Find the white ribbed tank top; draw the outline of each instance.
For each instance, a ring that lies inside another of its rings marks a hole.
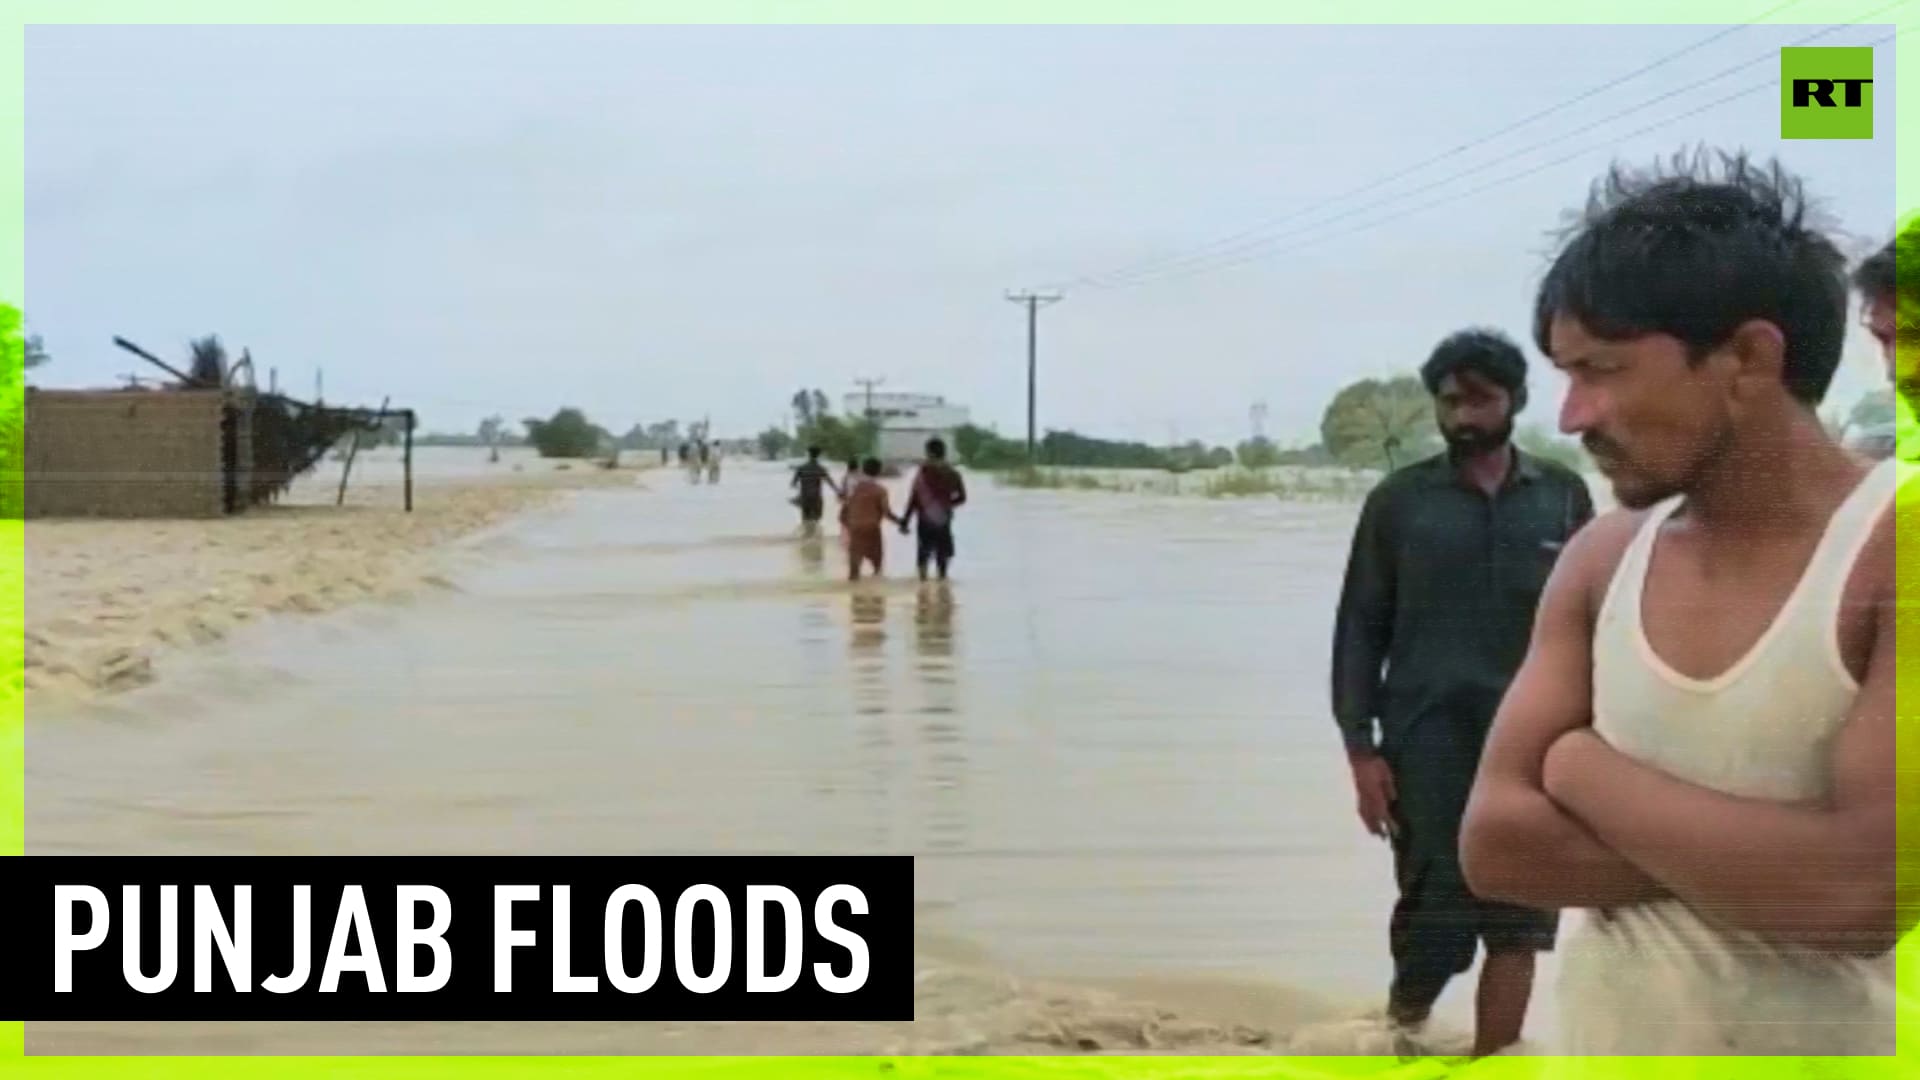
[[[1876,466],[1834,513],[1797,585],[1775,619],[1748,653],[1720,675],[1703,681],[1680,674],[1662,660],[1647,641],[1641,616],[1644,583],[1661,526],[1683,503],[1678,497],[1650,511],[1613,577],[1596,624],[1593,645],[1594,726],[1611,745],[1635,759],[1692,783],[1739,796],[1788,801],[1822,798],[1829,789],[1829,749],[1860,688],[1843,660],[1839,642],[1841,604],[1853,567],[1896,491],[1895,462]],[[1780,951],[1754,938],[1711,927],[1676,900],[1619,909],[1608,922],[1580,913],[1563,946],[1558,994],[1564,1055],[1796,1055],[1891,1054],[1895,1048],[1892,963]]]

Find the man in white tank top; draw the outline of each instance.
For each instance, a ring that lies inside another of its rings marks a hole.
[[[1894,1048],[1891,948],[1915,920],[1912,899],[1895,888],[1895,638],[1894,463],[1868,469],[1827,437],[1815,412],[1838,363],[1849,307],[1844,257],[1808,223],[1798,182],[1774,169],[1703,155],[1662,174],[1611,173],[1540,286],[1534,336],[1571,382],[1560,425],[1583,438],[1622,507],[1582,530],[1557,564],[1536,618],[1533,643],[1493,725],[1463,829],[1463,870],[1476,893],[1515,904],[1582,910],[1562,947],[1559,1055],[1890,1055]]]

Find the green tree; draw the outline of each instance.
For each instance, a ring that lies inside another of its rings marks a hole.
[[[1041,463],[1062,467],[1162,469],[1168,467],[1176,453],[1143,443],[1108,440],[1083,435],[1070,431],[1048,431],[1040,441],[1039,450]],[[1186,448],[1203,459],[1207,449],[1196,442]]]
[[[797,429],[805,429],[830,413],[828,398],[821,390],[802,388],[794,393],[789,402],[795,416]]]
[[[496,414],[485,418],[478,424],[477,435],[478,441],[488,448],[490,461],[497,462],[499,458],[499,448],[505,422],[504,417]]]
[[[1272,441],[1263,436],[1259,436],[1241,443],[1236,449],[1236,458],[1242,467],[1250,469],[1261,469],[1273,467],[1281,464],[1281,453]]]
[[[1278,464],[1285,466],[1308,467],[1326,467],[1340,464],[1322,443],[1315,443],[1308,447],[1280,450]]]
[[[50,361],[51,357],[47,352],[41,337],[36,334],[25,337],[23,345],[23,360],[22,365],[24,369],[31,369],[42,365]]]
[[[528,436],[528,440],[543,458],[583,458],[592,456],[598,451],[605,436],[604,432],[589,421],[580,409],[569,407],[558,410],[549,420],[530,418],[522,421]]]
[[[784,430],[776,427],[770,427],[757,436],[757,443],[764,458],[768,460],[779,460],[787,456],[792,452],[794,440],[790,434]]]
[[[1402,376],[1389,380],[1369,379],[1354,383],[1341,390],[1327,406],[1321,424],[1322,443],[1335,459],[1350,466],[1394,469],[1438,452],[1442,445],[1435,420],[1432,399],[1416,376]]]
[[[879,425],[866,419],[848,421],[832,415],[817,415],[812,423],[802,427],[797,436],[803,445],[820,447],[824,457],[837,462],[846,461],[872,454]]]
[[[955,429],[953,436],[953,451],[961,464],[974,469],[1001,469],[1017,467],[1025,463],[1025,445],[1002,437],[992,430],[973,424],[967,424]]]

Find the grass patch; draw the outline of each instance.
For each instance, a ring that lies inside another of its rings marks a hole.
[[[1288,472],[1239,468],[1218,470],[1205,478],[1200,492],[1210,498],[1272,497],[1290,501],[1348,501],[1362,499],[1375,482],[1371,474],[1328,470]]]
[[[1154,470],[1085,470],[1065,468],[1025,466],[994,472],[995,480],[1002,486],[1028,490],[1089,491],[1144,495],[1220,498],[1274,498],[1291,501],[1351,501],[1361,499],[1376,481],[1373,473],[1338,470],[1260,470],[1235,467],[1181,474]]]

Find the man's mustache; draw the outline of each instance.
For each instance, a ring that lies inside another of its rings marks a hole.
[[[1590,433],[1582,437],[1582,443],[1588,454],[1594,457],[1620,458],[1618,445],[1603,436]]]

